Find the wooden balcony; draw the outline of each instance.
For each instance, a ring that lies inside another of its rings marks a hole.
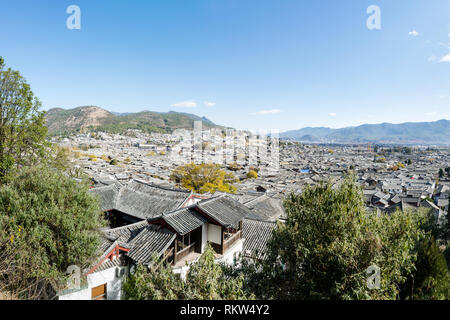
[[[223,249],[222,254],[226,252],[232,245],[240,239],[241,239],[242,235],[242,230],[240,230],[234,234],[229,238],[223,242]]]
[[[196,251],[195,250],[195,248],[196,242],[195,242],[187,246],[178,252],[176,252],[174,262],[175,264],[179,261],[181,260],[192,252]]]

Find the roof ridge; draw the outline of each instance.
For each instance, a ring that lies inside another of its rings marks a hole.
[[[174,214],[180,211],[192,208],[193,207],[197,205],[195,204],[185,207],[179,208],[172,211],[163,213],[161,216],[162,217],[168,216],[172,214]]]
[[[277,224],[277,221],[268,221],[264,220],[254,219],[250,217],[246,217],[242,219],[244,220],[248,220],[257,222],[261,223],[272,224]]]
[[[272,198],[265,194],[261,194],[263,195],[260,195],[256,197],[255,198],[241,204],[247,205],[250,204],[255,201],[257,200],[261,200],[264,197],[268,197],[266,198],[272,199]]]
[[[124,226],[111,229],[106,230],[103,232],[107,232],[119,230],[123,230],[139,224],[144,224],[146,222],[148,224],[147,220],[141,220],[143,221],[139,221],[135,223],[129,224]]]
[[[98,186],[100,187],[95,187],[89,190],[92,190],[90,191],[95,190],[101,189],[112,188],[117,188],[116,183],[113,183],[109,185]],[[118,188],[121,189],[121,187]]]
[[[148,193],[143,191],[135,190],[128,186],[128,185],[121,188],[120,187],[119,193],[121,196],[121,192],[124,190],[127,190],[131,192],[146,196],[155,196],[154,194]],[[120,198],[119,196],[118,198]]]
[[[202,200],[197,203],[197,205],[200,204],[204,204],[213,200],[214,200],[225,197],[227,195],[225,194],[220,194],[220,195],[213,197],[205,199]]]
[[[172,191],[187,193],[192,193],[192,191],[174,187],[164,186],[158,185],[152,182],[146,181],[139,179],[132,179],[127,185],[127,186],[133,182],[134,181],[153,187],[165,190]]]
[[[129,245],[130,249],[134,249],[135,244],[137,241],[139,236],[146,230],[156,231],[161,232],[167,234],[175,234],[169,230],[168,229],[158,225],[151,224],[149,223],[146,227],[136,234],[127,244]]]

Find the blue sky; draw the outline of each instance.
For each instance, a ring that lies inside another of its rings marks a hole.
[[[4,57],[8,66],[21,71],[46,109],[57,107],[70,108],[83,105],[96,105],[115,112],[134,112],[143,110],[188,112],[207,117],[217,123],[243,129],[272,129],[287,130],[310,126],[344,127],[367,123],[422,121],[432,121],[444,118],[450,119],[450,60],[450,4],[450,0],[342,0],[338,1],[264,0],[70,0],[0,0],[0,55]],[[81,8],[81,30],[68,30],[66,8],[73,3]],[[368,30],[366,9],[371,5],[378,5],[381,10],[381,30]]]

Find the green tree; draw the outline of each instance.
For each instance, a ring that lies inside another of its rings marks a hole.
[[[441,167],[439,170],[439,177],[440,179],[444,177],[444,171]]]
[[[236,180],[234,175],[223,170],[216,164],[209,164],[205,163],[197,165],[194,163],[190,163],[179,167],[174,170],[171,176],[171,179],[180,184],[185,188],[198,193],[214,193],[218,191],[233,193],[237,189],[232,185]]]
[[[35,97],[29,86],[19,72],[6,67],[3,58],[0,57],[0,180],[4,180],[11,169],[26,165],[34,165],[47,156],[50,145],[46,140],[47,129],[45,125],[45,121],[44,112],[39,111],[41,104],[39,100]]]
[[[123,287],[126,300],[175,300],[184,299],[207,300],[230,300],[249,299],[254,297],[244,290],[244,279],[242,276],[232,277],[228,276],[223,266],[215,262],[214,252],[210,245],[208,245],[198,261],[192,263],[184,281],[180,277],[173,273],[171,266],[164,263],[159,263],[155,256],[151,266],[147,268],[140,265],[134,274],[129,276],[125,282]]]
[[[439,248],[433,236],[429,235],[418,243],[418,255],[417,260],[415,263],[415,269],[409,277],[402,289],[404,298],[415,299],[430,299],[434,300],[441,299],[450,299],[450,278],[446,261],[443,253]]]
[[[258,177],[258,175],[256,171],[254,170],[250,170],[247,174],[247,178],[252,179],[257,179]]]
[[[29,168],[23,167],[12,180],[0,186],[0,237],[1,251],[13,252],[12,261],[15,269],[0,275],[0,281],[11,292],[20,292],[20,298],[36,297],[35,292],[39,290],[38,298],[51,298],[52,290],[59,290],[65,286],[67,277],[65,273],[69,265],[77,265],[82,269],[87,267],[97,255],[100,238],[99,234],[96,230],[105,225],[99,206],[98,199],[94,198],[89,191],[89,186],[87,180],[79,183],[70,178],[63,172],[43,166]]]
[[[185,283],[172,271],[171,267],[165,264],[158,264],[157,258],[153,258],[153,267],[147,268],[142,265],[138,265],[134,274],[128,276],[123,285],[124,299],[129,300],[172,300],[183,299],[185,294]]]
[[[191,265],[186,278],[186,287],[187,299],[204,300],[216,300],[220,299],[229,300],[236,300],[252,298],[252,296],[247,295],[244,289],[244,279],[242,276],[234,277],[230,277],[225,274],[222,266],[215,262],[214,252],[211,246],[208,245],[199,260]]]
[[[270,257],[260,266],[263,274],[258,276],[264,284],[261,291],[256,294],[262,298],[295,299],[397,299],[399,292],[398,287],[412,271],[415,258],[413,251],[415,244],[424,233],[420,228],[424,218],[419,214],[411,212],[396,212],[390,215],[379,215],[366,212],[362,190],[355,182],[354,176],[349,175],[339,187],[333,188],[332,183],[323,183],[313,187],[307,187],[301,195],[291,194],[284,203],[287,214],[286,223],[279,225],[268,245]],[[373,264],[381,269],[381,290],[370,290],[366,283],[367,278],[366,269]]]

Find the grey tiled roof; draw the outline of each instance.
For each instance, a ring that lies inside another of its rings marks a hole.
[[[397,203],[401,202],[401,199],[399,195],[397,194],[393,195],[389,200],[390,201],[393,203],[397,204]]]
[[[267,255],[267,244],[271,237],[273,230],[277,227],[275,222],[260,221],[251,219],[243,219],[243,232],[242,236],[245,240],[243,246],[243,255],[250,258],[265,259]]]
[[[131,247],[130,251],[127,254],[127,256],[137,263],[141,263],[147,265],[151,262],[153,254],[155,254],[159,257],[170,245],[176,238],[176,234],[168,230],[155,225],[149,225],[137,235],[129,244]]]
[[[275,221],[279,218],[285,216],[285,212],[281,200],[273,199],[265,195],[252,200],[244,205],[250,208],[255,215],[258,216],[259,220],[270,221]]]
[[[165,201],[161,199],[156,199],[156,198],[141,192],[135,191],[129,188],[125,187],[120,190],[118,198],[116,204],[115,209],[128,215],[141,219],[145,219],[160,215],[165,212],[173,210],[174,204],[169,201]]]
[[[111,261],[110,259],[107,259],[103,261],[101,265],[96,268],[94,272],[99,272],[110,268],[122,266],[126,265],[126,263],[123,258],[119,257]]]
[[[235,194],[231,194],[220,192],[216,192],[215,195],[225,195],[243,204],[245,204],[251,201],[264,195],[265,194],[264,192],[248,191],[243,191],[240,193]]]
[[[184,201],[192,192],[190,191],[176,188],[168,187],[163,186],[145,182],[140,180],[133,180],[126,186],[133,190],[142,192],[148,194],[162,196],[169,198],[173,200]]]
[[[107,211],[113,209],[115,206],[116,201],[119,191],[116,185],[110,185],[108,186],[104,186],[91,189],[91,192],[99,197],[100,205],[102,211]]]
[[[197,208],[204,213],[209,216],[224,227],[230,227],[234,226],[239,222],[245,217],[253,214],[249,208],[235,200],[234,200],[227,196],[221,196],[201,201],[196,204]]]
[[[183,235],[196,229],[206,223],[207,219],[202,216],[197,212],[191,208],[183,208],[170,213],[164,214],[161,218],[168,224],[178,233]]]
[[[111,240],[106,238],[100,245],[98,250],[100,257],[92,263],[91,264],[88,268],[83,271],[87,272],[95,268],[93,272],[97,272],[108,269],[108,264],[106,261],[110,259],[103,260],[107,257],[107,255],[120,243],[116,240]],[[96,265],[101,262],[102,261],[103,261],[101,265],[100,266]],[[112,267],[116,265],[114,265],[109,266]]]
[[[172,242],[177,235],[169,230],[156,225],[151,225],[145,220],[129,225],[103,231],[105,239],[105,245],[102,246],[106,248],[102,256],[103,257],[118,244],[123,247],[129,249],[129,251],[126,255],[135,262],[146,264],[150,263],[152,256],[155,252],[157,256],[162,254]],[[109,240],[110,246],[105,246]]]
[[[99,195],[102,210],[105,211],[114,209],[139,219],[146,219],[161,215],[165,213],[173,211],[179,208],[185,203],[192,193],[188,191],[159,186],[147,183],[137,180],[133,180],[128,185],[119,188],[115,185],[100,187],[92,189],[92,192]]]
[[[148,222],[144,220],[136,223],[117,228],[107,230],[103,232],[106,238],[113,241],[117,241],[123,246],[128,248],[129,244],[128,243],[140,232],[148,225]]]

